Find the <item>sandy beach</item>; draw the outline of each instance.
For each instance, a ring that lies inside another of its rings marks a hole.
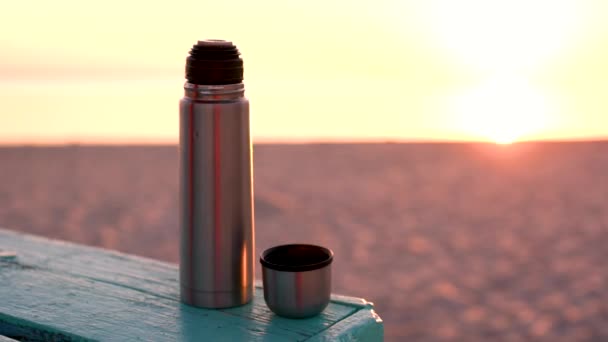
[[[291,242],[315,243],[330,247],[335,253],[333,292],[366,298],[374,303],[386,326],[386,341],[608,341],[608,142],[580,143],[526,143],[503,146],[488,144],[352,144],[256,145],[254,154],[255,168],[256,249],[258,253],[271,246]],[[0,147],[0,227],[107,248],[178,263],[179,233],[177,223],[177,146],[76,146],[55,147]]]

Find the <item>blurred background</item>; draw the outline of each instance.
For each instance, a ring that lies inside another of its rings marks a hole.
[[[608,21],[608,3],[602,0],[556,1],[392,1],[228,1],[224,2],[176,1],[169,3],[108,1],[97,3],[60,1],[6,2],[0,7],[0,227],[95,245],[172,262],[178,262],[177,175],[178,102],[183,93],[185,58],[198,39],[217,38],[234,41],[245,62],[246,95],[250,99],[254,142],[257,251],[290,241],[325,244],[336,252],[334,291],[372,300],[385,323],[387,341],[520,341],[599,341],[608,339],[608,269],[605,261],[608,256],[608,179],[608,144],[602,141],[608,134]]]

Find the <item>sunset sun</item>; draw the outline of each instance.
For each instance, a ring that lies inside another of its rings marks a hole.
[[[454,114],[455,124],[458,128],[476,139],[491,141],[501,144],[508,144],[527,137],[545,129],[551,124],[549,113],[549,104],[545,95],[537,89],[533,87],[524,80],[506,76],[496,76],[489,81],[454,97],[451,106]]]
[[[521,0],[501,1],[467,0],[457,1],[428,0],[422,6],[421,25],[428,27],[431,39],[450,62],[470,71],[472,83],[451,93],[448,111],[452,120],[453,128],[468,138],[505,144],[541,136],[558,121],[556,109],[558,105],[552,92],[533,82],[536,72],[574,44],[581,29],[583,17],[580,6],[574,1]]]

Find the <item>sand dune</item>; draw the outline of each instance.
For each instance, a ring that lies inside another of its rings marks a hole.
[[[608,143],[542,143],[502,146],[471,144],[265,145],[254,148],[257,252],[273,245],[291,242],[319,243],[335,251],[334,291],[373,300],[386,324],[387,340],[515,341],[519,340],[560,341],[608,340],[608,331],[608,207]],[[177,191],[177,150],[176,146],[123,147],[66,147],[0,147],[0,226],[16,230],[110,248],[169,261],[178,262]]]

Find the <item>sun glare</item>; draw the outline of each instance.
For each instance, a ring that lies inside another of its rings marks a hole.
[[[517,78],[507,75],[498,75],[487,82],[453,97],[450,107],[455,121],[454,125],[460,130],[469,134],[472,138],[491,141],[501,144],[509,144],[546,129],[551,123],[549,117],[549,106],[546,96],[523,79]]]
[[[573,1],[547,0],[516,0],[502,1],[470,0],[452,1],[430,0],[423,5],[427,12],[427,20],[425,24],[440,42],[455,56],[459,57],[466,63],[476,68],[498,70],[527,68],[536,65],[574,41],[577,31],[581,25],[580,5]]]

